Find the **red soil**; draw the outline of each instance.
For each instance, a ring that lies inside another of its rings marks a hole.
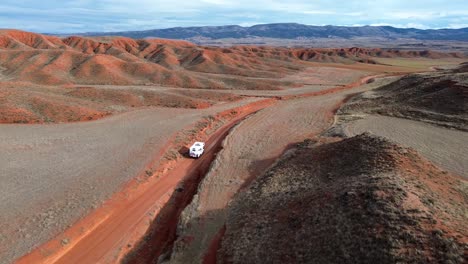
[[[159,166],[157,172],[152,174],[158,176],[148,178],[147,171],[153,167],[150,163],[140,176],[126,186],[123,191],[117,193],[101,207],[74,225],[56,238],[41,246],[29,254],[19,259],[16,263],[82,263],[115,262],[122,258],[130,248],[126,245],[133,245],[148,228],[148,221],[153,221],[152,216],[156,215],[160,209],[168,200],[170,196],[181,180],[201,177],[203,170],[207,170],[223,139],[234,125],[248,115],[274,103],[275,99],[268,99],[223,112],[217,115],[216,119],[229,116],[231,120],[219,129],[207,140],[206,154],[198,160],[184,159],[176,161],[167,161]],[[162,235],[157,237],[162,244],[170,240],[171,230],[175,230],[177,223],[168,221],[173,225],[166,225],[168,232],[165,233],[170,237]],[[168,149],[178,144],[168,143],[167,147],[155,158],[153,163],[157,163]],[[175,209],[180,213],[183,207]],[[147,179],[144,183],[140,182],[142,178]],[[147,252],[151,255],[155,252]]]
[[[428,160],[423,159],[423,161],[415,164],[408,160],[403,159],[399,165],[409,173],[405,175],[410,181],[417,181],[427,186],[429,191],[438,199],[434,199],[439,204],[445,204],[450,206],[434,206],[433,210],[438,221],[426,223],[423,224],[423,227],[428,230],[432,230],[437,229],[442,230],[445,234],[450,236],[463,243],[468,243],[468,236],[466,236],[467,230],[464,217],[455,217],[450,214],[454,213],[452,206],[454,207],[462,205],[466,203],[466,195],[458,190],[454,191],[454,185],[456,189],[466,184],[466,179],[459,176],[441,170]],[[420,199],[408,199],[402,206],[409,209],[418,208],[422,208],[429,212],[428,205],[422,205]],[[456,211],[454,215],[459,214],[465,216]]]

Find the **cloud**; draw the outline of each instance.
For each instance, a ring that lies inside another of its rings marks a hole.
[[[423,29],[427,29],[430,28],[422,24],[416,23],[399,24],[389,23],[373,23],[368,25],[373,26],[390,26],[398,28],[412,28]]]
[[[225,0],[202,0],[202,2],[210,4],[226,6],[229,6],[233,4],[229,1]]]
[[[411,19],[422,20],[431,19],[438,16],[438,14],[437,13],[429,12],[393,12],[395,13],[390,13],[384,16],[384,17],[394,19]]]
[[[448,28],[455,29],[465,28],[468,28],[468,23],[464,23],[466,24],[450,24],[446,27]]]
[[[343,13],[343,15],[350,16],[363,16],[366,14],[363,12],[346,12],[348,13]]]
[[[305,14],[326,15],[333,15],[337,13],[334,11],[318,10],[312,10],[310,11],[304,11],[301,13]]]
[[[465,0],[453,0],[449,1],[441,0],[382,0],[378,1],[354,0],[343,1],[333,0],[291,0],[287,1],[273,0],[194,0],[190,1],[172,0],[142,0],[138,1],[118,0],[70,0],[66,1],[54,0],[43,0],[39,1],[31,0],[3,0],[0,4],[0,27],[18,28],[25,30],[44,32],[109,31],[139,30],[180,26],[225,25],[229,24],[248,25],[268,23],[294,22],[313,25],[327,24],[332,25],[391,25],[401,27],[432,28],[459,27],[468,25],[468,9]]]

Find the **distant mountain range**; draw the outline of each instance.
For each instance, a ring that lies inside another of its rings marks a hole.
[[[147,38],[151,37],[189,40],[195,38],[201,38],[218,39],[233,38],[238,39],[256,37],[283,39],[314,38],[343,38],[348,39],[360,37],[395,39],[437,40],[447,40],[468,41],[468,28],[454,29],[432,29],[424,30],[412,28],[397,28],[389,26],[366,26],[356,27],[334,26],[314,26],[292,23],[281,23],[277,24],[264,24],[245,27],[235,25],[221,26],[185,27],[179,27],[163,29],[156,29],[140,31],[102,32],[79,33],[72,35],[91,36],[102,36],[106,35],[130,37],[133,38]]]

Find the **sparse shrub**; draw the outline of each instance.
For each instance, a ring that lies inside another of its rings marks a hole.
[[[146,170],[145,172],[146,176],[148,176],[149,177],[153,175],[153,171],[151,170]]]

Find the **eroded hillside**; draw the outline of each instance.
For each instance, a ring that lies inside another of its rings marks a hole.
[[[170,86],[199,88],[262,89],[275,89],[286,86],[294,86],[294,83],[279,80],[279,78],[303,69],[307,66],[306,62],[377,63],[373,58],[377,57],[388,58],[394,57],[409,58],[417,57],[432,58],[463,57],[463,54],[422,51],[409,51],[351,48],[343,49],[325,49],[283,48],[242,46],[229,48],[203,47],[195,45],[189,42],[158,39],[142,39],[138,40],[121,37],[98,37],[94,38],[76,37],[61,38],[13,30],[2,30],[0,34],[0,77],[5,81],[23,81],[44,84],[115,84],[119,85],[138,84],[157,84]]]

